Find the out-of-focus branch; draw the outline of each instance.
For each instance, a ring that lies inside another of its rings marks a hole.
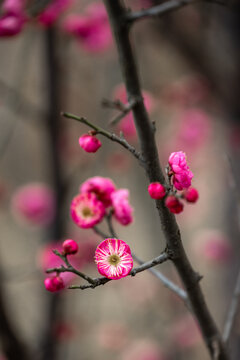
[[[90,122],[86,119],[82,117],[79,117],[75,115],[64,112],[62,114],[64,117],[76,120],[86,125],[96,131],[96,133],[102,135],[107,138],[113,141],[118,143],[133,154],[140,162],[142,164],[144,164],[144,161],[140,153],[131,145],[126,141],[126,139],[120,137],[113,133],[107,131],[100,127],[98,127]]]
[[[174,217],[165,206],[163,201],[157,199],[156,204],[167,244],[167,251],[171,259],[176,267],[188,294],[190,306],[198,322],[206,345],[209,351],[211,358],[215,360],[228,360],[229,357],[220,333],[209,311],[199,284],[200,276],[193,269],[183,247],[179,228]],[[134,57],[129,37],[129,24],[123,20],[129,14],[121,0],[104,0],[112,26],[113,32],[118,49],[120,64],[129,99],[142,97],[140,84]],[[154,129],[148,117],[143,101],[139,101],[133,109],[133,113],[142,153],[146,162],[145,169],[150,182],[159,182],[165,185],[165,179],[159,161],[157,148],[154,136]]]
[[[131,23],[151,17],[159,17],[171,12],[175,11],[187,5],[190,5],[199,2],[204,1],[202,0],[170,0],[168,1],[163,3],[159,5],[143,10],[135,12],[131,12],[126,14],[125,18],[128,23]],[[215,3],[221,5],[226,5],[223,1],[215,0],[205,0],[205,2],[211,3]]]

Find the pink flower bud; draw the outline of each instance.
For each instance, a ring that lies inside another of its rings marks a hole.
[[[67,254],[76,254],[78,251],[78,245],[75,240],[70,239],[68,239],[64,241],[62,245],[64,253]]]
[[[188,188],[184,194],[184,198],[185,198],[187,202],[194,203],[198,200],[199,196],[198,191],[194,188]]]
[[[44,281],[45,289],[51,292],[56,292],[60,290],[64,289],[65,286],[63,280],[60,276],[56,276],[51,278],[50,277],[45,279]]]
[[[171,195],[166,198],[165,203],[166,206],[172,213],[177,214],[181,213],[183,210],[183,204],[173,195]]]
[[[169,163],[170,169],[173,174],[173,184],[177,190],[182,190],[191,186],[191,181],[193,177],[193,173],[190,170],[187,164],[186,157],[185,153],[181,151],[177,152],[172,152],[169,158]]]
[[[155,183],[151,183],[148,187],[148,189],[149,195],[150,195],[152,199],[163,199],[166,194],[166,190],[164,186],[158,182],[153,182]]]
[[[87,152],[91,153],[95,153],[101,146],[102,145],[99,139],[98,140],[95,136],[87,134],[83,134],[79,139],[79,145]]]

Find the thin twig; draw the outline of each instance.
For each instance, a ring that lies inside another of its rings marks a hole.
[[[131,145],[124,138],[120,137],[115,134],[96,126],[83,117],[79,117],[75,115],[69,113],[63,112],[62,114],[64,117],[76,120],[88,126],[94,130],[99,134],[102,135],[111,140],[118,143],[133,154],[140,162],[143,166],[144,160],[141,154]]]
[[[240,269],[239,271],[234,291],[230,305],[227,316],[226,322],[224,328],[223,335],[223,339],[226,344],[229,340],[233,327],[236,318],[238,307],[239,307],[240,291]]]
[[[114,125],[115,125],[127,115],[133,108],[136,105],[137,101],[136,99],[131,100],[128,104],[124,105],[124,108],[122,109],[120,114],[116,116],[112,119],[109,121],[109,125],[113,126]]]
[[[177,10],[187,5],[193,4],[202,1],[200,0],[170,0],[168,1],[163,3],[159,5],[146,9],[139,11],[134,12],[130,12],[126,14],[125,18],[128,23],[131,23],[151,17],[158,17]],[[205,2],[215,3],[221,5],[225,5],[225,3],[220,0],[205,0]]]
[[[96,226],[95,226],[92,228],[95,233],[100,236],[104,239],[110,238],[110,236],[106,234]]]

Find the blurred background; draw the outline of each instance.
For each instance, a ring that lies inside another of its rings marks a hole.
[[[94,290],[64,290],[58,293],[48,293],[44,287],[45,269],[56,265],[51,249],[59,246],[64,239],[72,238],[78,242],[80,250],[77,256],[78,268],[94,276],[98,275],[94,259],[95,248],[102,239],[90,229],[82,230],[73,223],[69,214],[71,200],[79,191],[79,186],[87,179],[96,175],[111,178],[117,187],[130,189],[130,204],[134,207],[134,222],[126,227],[114,221],[114,226],[119,238],[125,240],[139,257],[146,261],[160,254],[165,245],[155,207],[147,192],[148,183],[143,170],[129,153],[117,144],[99,136],[103,144],[96,154],[85,153],[78,143],[78,138],[89,130],[86,126],[61,116],[61,111],[67,111],[86,118],[93,123],[116,133],[123,132],[127,140],[138,149],[138,143],[132,117],[128,115],[116,125],[109,124],[119,111],[103,106],[103,99],[127,101],[118,62],[118,56],[102,1],[39,0],[31,1],[1,0],[0,35],[0,160],[1,164],[0,187],[1,232],[0,249],[0,360],[7,360],[58,360],[67,359],[168,360],[209,359],[196,324],[183,303],[149,272],[107,284]],[[183,213],[177,216],[186,250],[195,268],[204,278],[201,283],[211,311],[220,329],[222,329],[238,271],[239,257],[239,235],[238,188],[240,172],[239,155],[240,150],[239,49],[240,22],[238,4],[219,5],[208,2],[200,2],[160,18],[148,19],[136,23],[131,31],[131,39],[137,61],[146,107],[157,128],[156,136],[162,167],[166,166],[170,153],[174,151],[186,151],[189,165],[194,174],[193,185],[199,190],[200,198],[196,205],[187,204]],[[240,360],[240,327],[237,319],[231,343],[232,360]],[[125,4],[134,11],[159,4],[159,1],[128,0]],[[180,280],[170,262],[156,268],[181,286]],[[81,284],[83,280],[75,277],[67,280],[72,284]],[[99,226],[104,232],[107,228],[104,223]]]

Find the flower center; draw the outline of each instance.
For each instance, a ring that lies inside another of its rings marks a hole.
[[[84,207],[82,210],[82,216],[85,217],[91,217],[93,214],[90,208],[88,207]]]
[[[120,255],[115,254],[113,254],[109,256],[108,259],[108,263],[111,265],[116,266],[120,263],[121,259],[119,256]]]

